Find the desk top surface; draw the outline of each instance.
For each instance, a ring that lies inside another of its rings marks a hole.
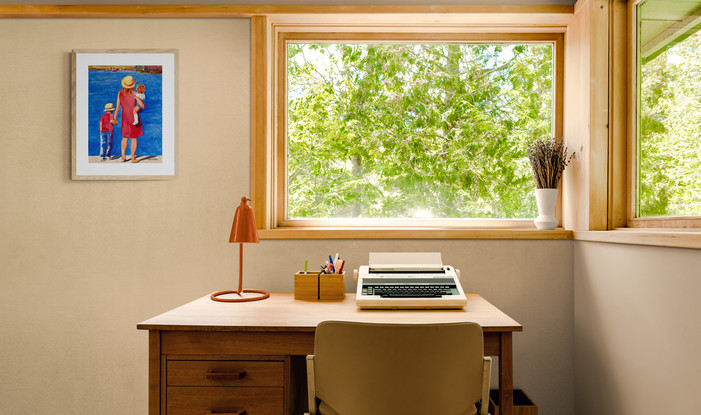
[[[208,295],[137,324],[137,328],[147,330],[188,330],[211,331],[313,331],[320,322],[327,320],[338,320],[380,323],[423,323],[476,322],[481,325],[484,331],[522,331],[521,325],[479,295],[472,293],[466,294],[468,302],[464,309],[458,310],[361,310],[357,308],[354,293],[346,294],[344,301],[309,301],[295,300],[292,293],[272,293],[270,298],[260,301],[241,303],[226,303],[211,301]]]

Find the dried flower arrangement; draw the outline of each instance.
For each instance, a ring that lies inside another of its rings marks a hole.
[[[560,179],[565,168],[570,162],[574,156],[574,151],[568,158],[567,153],[567,148],[564,143],[564,140],[557,140],[553,138],[546,139],[537,139],[527,147],[527,154],[533,170],[535,182],[538,189],[551,188],[557,188]]]

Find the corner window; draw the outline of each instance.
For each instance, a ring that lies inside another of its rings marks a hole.
[[[646,0],[637,5],[637,81],[638,91],[637,178],[636,217],[641,218],[659,218],[701,216],[701,2]]]

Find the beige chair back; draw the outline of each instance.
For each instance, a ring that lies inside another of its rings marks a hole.
[[[315,354],[313,358],[313,373],[315,394],[319,402],[319,412],[324,415],[433,415],[471,415],[476,413],[475,404],[481,399],[483,388],[483,336],[481,327],[475,323],[409,324],[376,324],[349,322],[327,321],[317,327],[315,341]]]

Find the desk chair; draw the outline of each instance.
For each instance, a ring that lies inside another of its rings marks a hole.
[[[314,354],[307,357],[309,415],[425,415],[430,414],[453,415],[476,415],[480,405],[480,414],[487,415],[491,359],[483,356],[483,336],[481,327],[475,323],[409,324],[379,324],[333,321],[319,323],[316,330]]]

